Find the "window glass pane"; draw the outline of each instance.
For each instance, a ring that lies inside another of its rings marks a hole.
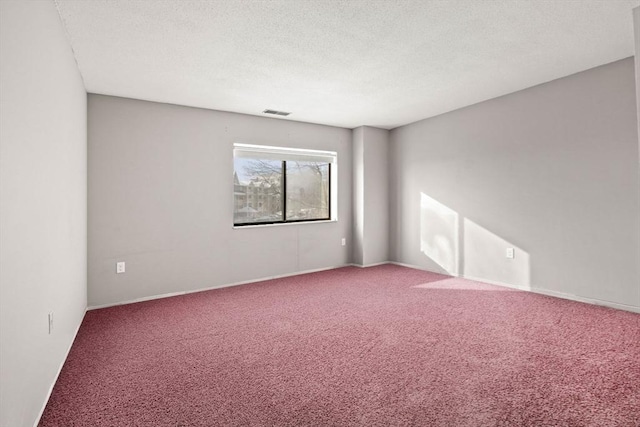
[[[287,161],[286,166],[286,219],[289,221],[319,219],[329,219],[330,215],[329,210],[329,163],[308,161]]]
[[[274,160],[253,158],[236,158],[234,160],[234,223],[238,224],[271,222],[283,220],[282,199],[282,174],[283,162]]]

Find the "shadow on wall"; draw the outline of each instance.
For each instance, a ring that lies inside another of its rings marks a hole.
[[[524,289],[530,289],[530,257],[527,252],[467,218],[462,217],[455,211],[424,193],[420,193],[420,251],[425,255],[445,273],[451,275],[514,285]],[[506,257],[508,248],[513,248],[513,258]]]

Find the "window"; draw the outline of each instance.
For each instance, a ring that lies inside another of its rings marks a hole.
[[[332,188],[334,184],[336,165],[336,153],[332,152],[271,147],[241,144],[234,144],[234,226],[331,220],[333,216]]]

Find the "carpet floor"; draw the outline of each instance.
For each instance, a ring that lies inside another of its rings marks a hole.
[[[622,311],[529,293],[392,265],[364,268],[350,267],[92,311],[88,311],[41,420],[40,426],[462,426],[640,426],[640,315]]]

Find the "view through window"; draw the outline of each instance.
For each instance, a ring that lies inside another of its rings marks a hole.
[[[319,152],[308,150],[296,150],[259,147],[251,149],[244,146],[234,150],[234,225],[250,225],[325,220],[331,219],[331,167],[335,159],[335,153]]]

